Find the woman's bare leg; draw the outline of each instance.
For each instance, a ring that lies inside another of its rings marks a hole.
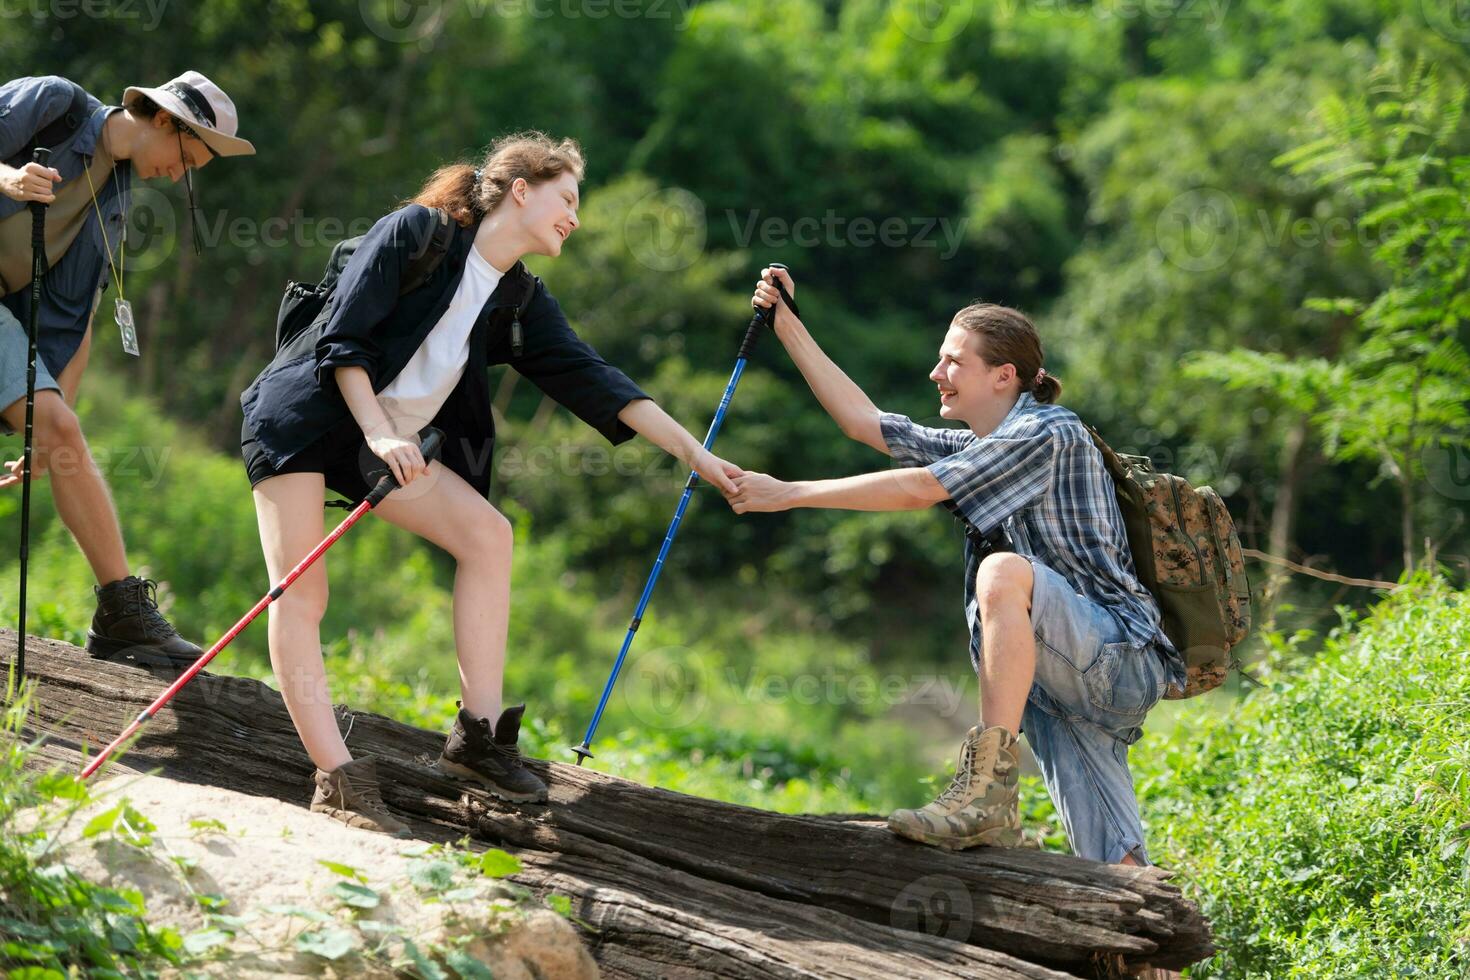
[[[426,475],[388,497],[374,512],[446,550],[457,561],[453,609],[455,640],[464,708],[473,716],[495,720],[502,710],[502,687],[509,614],[513,532],[507,518],[456,474],[435,461]]]
[[[326,679],[320,640],[320,624],[329,601],[326,556],[322,556],[270,605],[268,634],[271,662],[289,714],[312,761],[320,770],[331,771],[352,759],[339,731]],[[323,511],[325,491],[322,473],[293,473],[268,478],[253,488],[258,524],[271,585],[276,584],[325,537]]]

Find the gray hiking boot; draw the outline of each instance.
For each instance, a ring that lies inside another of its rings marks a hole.
[[[492,730],[490,719],[475,717],[461,707],[438,762],[438,769],[453,778],[474,782],[486,788],[491,795],[508,802],[546,802],[547,785],[527,769],[517,744],[521,719],[526,706],[519,704],[503,710]]]
[[[1018,807],[1019,739],[1006,728],[995,726],[981,732],[978,727],[970,729],[966,737],[957,771],[951,783],[935,801],[919,809],[899,809],[889,816],[888,825],[895,834],[953,851],[982,845],[1008,847],[1024,846]]]
[[[94,658],[118,661],[131,660],[142,666],[185,669],[193,664],[204,652],[201,648],[182,638],[158,610],[156,581],[130,576],[93,589],[99,603],[87,637],[86,649]]]
[[[310,805],[310,811],[323,813],[350,826],[406,838],[412,829],[390,813],[381,797],[376,771],[375,757],[368,755],[350,761],[329,772],[317,769],[314,774],[315,790]]]

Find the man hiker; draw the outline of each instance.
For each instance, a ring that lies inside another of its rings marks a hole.
[[[736,476],[731,505],[737,513],[816,507],[877,511],[923,509],[942,502],[966,523],[965,592],[971,659],[980,681],[980,724],[968,731],[953,782],[930,805],[893,812],[888,825],[898,835],[948,849],[1022,844],[1017,798],[1019,734],[1025,732],[1075,853],[1110,863],[1148,864],[1139,812],[1126,760],[1129,746],[1141,736],[1143,719],[1170,683],[1185,684],[1184,662],[1162,631],[1158,603],[1137,579],[1111,477],[1078,416],[1054,404],[1062,385],[1042,368],[1043,352],[1035,327],[1020,311],[990,304],[969,305],[954,315],[929,376],[937,387],[941,417],[966,423],[967,429],[922,427],[905,416],[882,412],[826,355],[779,297],[766,268],[753,298],[760,307],[778,306],[774,329],[823,406],[847,436],[894,457],[901,468],[840,479],[787,483],[757,472]],[[787,272],[776,270],[789,293],[795,290]]]
[[[126,88],[122,106],[108,106],[69,80],[55,76],[22,77],[0,85],[0,375],[0,431],[9,434],[24,430],[32,267],[30,202],[45,203],[45,273],[37,324],[38,346],[33,425],[33,477],[48,471],[56,510],[84,553],[97,580],[97,609],[86,641],[90,654],[103,659],[130,658],[142,665],[176,667],[191,664],[203,651],[180,636],[158,611],[155,582],[132,576],[109,488],[92,457],[73,407],[90,350],[92,315],[109,281],[115,286],[114,307],[126,348],[136,354],[131,312],[126,300],[122,243],[133,176],[178,180],[219,156],[254,154],[253,145],[238,137],[235,104],[204,75],[190,70],[158,88]],[[23,463],[15,460],[0,477],[0,487],[19,484]],[[31,160],[37,146],[52,150],[47,167]]]

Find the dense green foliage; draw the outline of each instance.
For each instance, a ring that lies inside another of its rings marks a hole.
[[[131,223],[128,290],[140,315],[143,358],[122,357],[105,313],[79,410],[116,495],[135,567],[162,580],[168,611],[191,638],[212,642],[268,588],[237,444],[239,392],[268,358],[277,291],[287,278],[314,278],[330,246],[408,197],[432,168],[524,126],[579,137],[589,155],[580,228],[560,259],[535,264],[581,333],[698,435],[712,414],[749,312],[744,301],[762,263],[789,262],[812,333],[881,406],[933,423],[938,410],[924,376],[949,316],[976,296],[1034,311],[1065,400],[1116,445],[1224,493],[1247,545],[1352,575],[1397,581],[1409,566],[1440,570],[1324,645],[1317,636],[1375,594],[1250,567],[1262,629],[1245,653],[1264,662],[1271,688],[1160,707],[1132,757],[1155,859],[1175,867],[1215,920],[1224,952],[1201,976],[1461,976],[1465,969],[1465,600],[1470,402],[1465,95],[1470,31],[1442,0],[1307,0],[1164,4],[765,0],[622,4],[493,4],[209,0],[144,18],[38,15],[33,30],[0,31],[0,64],[69,75],[105,96],[197,66],[234,94],[259,157],[213,163],[200,174],[206,248],[193,256],[181,188],[141,188]],[[686,518],[596,747],[598,766],[659,785],[780,810],[871,811],[918,803],[944,775],[976,704],[959,607],[960,534],[944,515],[804,512],[737,518],[705,489]],[[617,451],[509,372],[490,379],[503,424],[491,498],[517,525],[507,695],[530,700],[529,750],[558,759],[581,737],[685,477],[666,457],[638,442]],[[447,724],[455,691],[448,558],[370,520],[331,551],[332,603],[323,632],[335,700],[429,726]],[[716,451],[742,465],[792,479],[879,469],[887,460],[842,438],[773,342],[747,370]],[[33,520],[33,630],[80,641],[92,609],[88,570],[41,492]],[[242,634],[216,667],[268,678],[263,622]],[[1065,846],[1043,790],[1026,782],[1025,814],[1052,847]],[[14,555],[18,494],[0,494],[0,555]]]
[[[1470,803],[1464,788],[1470,777],[1470,596],[1425,577],[1384,600],[1361,622],[1347,609],[1321,650],[1310,654],[1284,641],[1274,645],[1267,689],[1250,691],[1226,714],[1193,721],[1166,741],[1143,742],[1134,765],[1158,862],[1188,870],[1185,888],[1199,898],[1218,935],[1222,952],[1193,975],[1229,978],[1465,977],[1470,968]]]

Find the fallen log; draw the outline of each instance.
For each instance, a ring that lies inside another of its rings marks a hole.
[[[425,839],[471,838],[518,851],[525,868],[518,880],[534,889],[572,895],[575,914],[592,928],[586,937],[606,975],[636,977],[1047,977],[1119,975],[1151,965],[1177,969],[1213,954],[1208,923],[1161,869],[1102,864],[1060,854],[1018,849],[980,849],[952,854],[897,838],[875,817],[777,814],[656,789],[571,764],[531,762],[550,787],[549,805],[511,806],[443,778],[431,767],[444,737],[368,713],[354,713],[347,741],[353,753],[378,755],[384,798]],[[205,674],[189,683],[143,731],[113,769],[158,772],[171,779],[217,785],[306,805],[312,770],[278,694],[259,681]],[[137,668],[97,661],[64,642],[30,639],[26,667],[38,687],[29,724],[47,737],[36,764],[75,767],[109,741],[163,690],[167,683]],[[0,651],[15,650],[15,633],[0,629]]]

